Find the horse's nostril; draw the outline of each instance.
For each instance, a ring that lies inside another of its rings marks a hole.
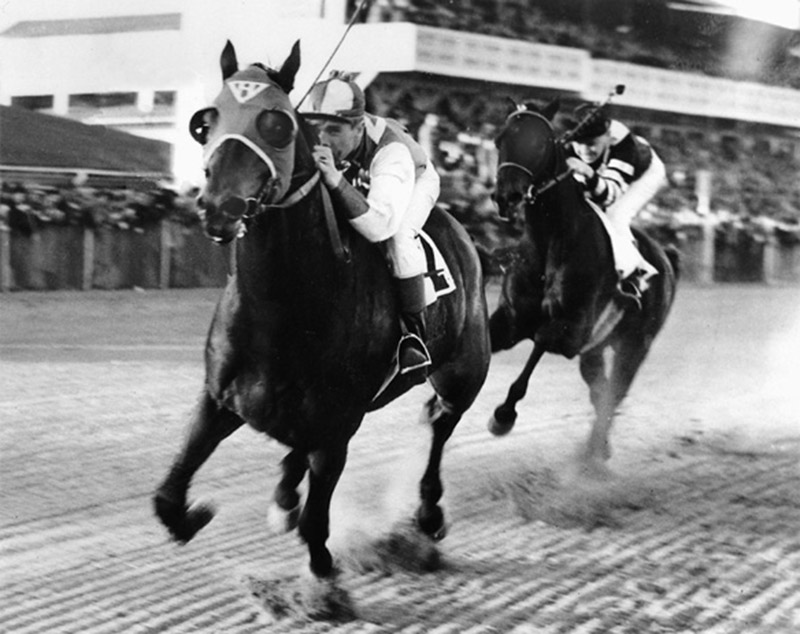
[[[224,201],[219,208],[222,213],[232,218],[239,218],[245,215],[249,204],[244,199],[237,197],[231,197]]]

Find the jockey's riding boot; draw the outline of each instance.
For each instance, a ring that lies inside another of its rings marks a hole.
[[[399,292],[400,314],[403,333],[397,348],[397,355],[400,374],[411,376],[416,383],[423,383],[427,376],[427,369],[431,364],[431,358],[425,343],[426,334],[425,311],[425,292],[423,275],[396,280]]]
[[[637,268],[632,274],[625,278],[620,278],[617,284],[616,291],[616,296],[624,308],[630,308],[639,311],[643,308],[641,303],[643,291],[647,288],[645,280],[645,271]]]

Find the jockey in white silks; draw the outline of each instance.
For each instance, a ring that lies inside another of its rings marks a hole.
[[[431,359],[425,343],[425,257],[418,236],[440,193],[440,179],[432,163],[422,148],[397,121],[365,113],[364,93],[348,74],[333,71],[330,78],[314,85],[309,95],[308,104],[300,113],[317,129],[320,144],[314,147],[314,157],[323,179],[338,207],[346,213],[350,224],[370,242],[384,244],[395,284],[404,333],[398,346],[398,361],[401,374],[412,373],[415,380],[424,382]]]
[[[616,268],[620,278],[618,290],[621,295],[640,306],[641,293],[648,287],[648,280],[658,272],[638,251],[630,226],[632,219],[660,190],[667,182],[664,164],[646,140],[633,134],[629,128],[622,123],[609,117],[605,106],[591,113],[597,107],[591,104],[584,104],[575,109],[573,125],[590,115],[588,122],[579,127],[568,148],[567,163],[575,179],[583,186],[587,198],[605,212]]]

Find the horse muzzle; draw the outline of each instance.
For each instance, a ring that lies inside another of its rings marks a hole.
[[[201,199],[197,201],[199,206],[203,210],[201,214],[204,231],[209,238],[217,244],[226,244],[237,238],[243,237],[246,232],[245,218],[252,214],[255,203],[254,199],[244,199],[240,197],[234,196],[226,199],[219,205],[215,205]]]

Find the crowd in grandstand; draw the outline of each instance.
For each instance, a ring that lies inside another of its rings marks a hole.
[[[187,193],[181,194],[171,187],[155,184],[140,188],[111,188],[80,185],[46,185],[31,183],[9,183],[4,181],[0,195],[0,225],[6,225],[13,232],[29,235],[45,225],[77,225],[91,228],[106,226],[129,230],[140,230],[166,219],[185,224],[192,224],[198,221],[192,197]]]
[[[800,89],[800,60],[794,52],[800,44],[800,32],[755,21],[747,21],[746,26],[736,18],[720,14],[680,11],[671,3],[654,0],[605,0],[601,3],[591,0],[461,0],[457,3],[445,3],[435,0],[373,0],[360,19],[367,21],[407,21],[419,24],[589,50],[594,57],[783,86]],[[350,13],[359,5],[358,0],[349,0]],[[743,39],[737,47],[736,37]]]
[[[465,0],[457,5],[426,0],[373,0],[360,18],[367,21],[412,21],[417,23],[587,49],[595,56],[688,70],[714,75],[735,76],[736,72],[722,58],[726,47],[719,44],[726,27],[725,18],[710,16],[681,21],[674,12],[662,15],[667,3],[619,1],[619,10],[599,10],[588,0]],[[760,236],[770,231],[788,240],[800,240],[800,156],[794,147],[775,147],[774,142],[744,141],[712,144],[689,134],[672,133],[648,137],[665,162],[670,183],[637,220],[651,226],[689,226],[698,221],[698,210],[717,219],[720,225]],[[4,182],[0,202],[0,222],[15,231],[29,233],[46,224],[105,226],[137,230],[164,219],[185,223],[197,222],[192,192],[180,192],[157,184],[147,189],[115,189],[78,185],[58,187]],[[437,116],[434,129],[426,132],[432,140],[428,146],[442,178],[442,201],[476,235],[494,243],[499,227],[491,198],[494,171],[492,138],[495,130],[484,118],[473,122],[451,119],[444,113]],[[784,55],[795,44],[800,45],[800,32],[770,30],[774,47],[758,54],[770,56],[769,74],[761,67],[759,77],[738,77],[800,88],[800,58]],[[711,175],[710,199],[706,209],[698,209],[695,176],[703,170]],[[704,37],[692,37],[691,29],[705,28]],[[350,11],[361,3],[350,0]]]
[[[637,218],[638,224],[653,227],[689,228],[701,221],[695,191],[695,175],[702,169],[708,169],[712,176],[709,214],[725,232],[747,231],[758,238],[772,232],[784,240],[800,242],[800,188],[797,183],[800,161],[792,154],[757,144],[747,151],[710,153],[690,138],[676,137],[672,139],[659,139],[655,144],[666,164],[670,183]],[[4,182],[0,194],[0,222],[15,232],[29,234],[46,225],[79,225],[89,227],[109,226],[121,229],[139,230],[165,219],[185,224],[198,222],[194,202],[195,191],[182,192],[163,184],[154,184],[147,188],[112,188],[71,185],[58,186]],[[441,201],[484,244],[502,244],[504,228],[498,221],[491,198],[494,170],[491,131],[486,128],[484,136],[459,134],[444,121],[433,152],[436,165],[442,177]]]

